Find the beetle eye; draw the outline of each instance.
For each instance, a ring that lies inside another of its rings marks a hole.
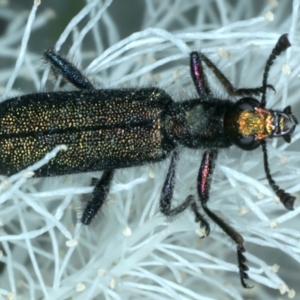
[[[254,111],[256,107],[258,107],[260,106],[260,102],[253,98],[247,97],[239,100],[236,104],[239,109],[249,111]]]
[[[253,150],[260,146],[261,142],[260,140],[254,139],[256,138],[252,135],[249,136],[243,137],[242,137],[233,142],[238,147],[244,150],[249,151]]]

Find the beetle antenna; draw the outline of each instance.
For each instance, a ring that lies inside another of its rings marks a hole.
[[[279,187],[273,179],[270,173],[270,170],[268,160],[267,149],[266,142],[264,141],[262,141],[261,146],[262,144],[263,151],[264,165],[266,176],[271,187],[274,191],[277,196],[278,196],[280,200],[283,204],[288,210],[293,210],[294,200],[295,202],[296,197],[293,196],[288,193],[287,193],[282,189],[279,188]]]
[[[267,85],[267,81],[269,74],[270,67],[272,66],[273,62],[276,58],[278,56],[289,47],[291,46],[291,45],[288,39],[287,34],[282,34],[279,39],[271,53],[266,63],[266,64],[263,76],[262,86],[262,90],[261,107],[265,107],[266,103],[266,90],[268,86]]]

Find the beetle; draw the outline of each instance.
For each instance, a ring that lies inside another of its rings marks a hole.
[[[272,177],[269,169],[266,142],[267,138],[283,137],[286,142],[290,142],[292,134],[298,122],[289,105],[283,111],[266,109],[266,92],[268,88],[275,90],[267,81],[270,68],[276,57],[291,46],[286,34],[280,37],[266,63],[263,75],[262,86],[254,88],[235,89],[229,81],[207,56],[199,52],[191,52],[190,57],[190,67],[192,80],[198,94],[197,98],[176,102],[163,90],[155,87],[130,89],[95,89],[89,80],[72,64],[51,49],[47,50],[43,55],[54,71],[80,90],[34,93],[9,99],[0,104],[0,173],[9,176],[29,166],[43,157],[56,146],[63,144],[67,146],[67,151],[60,152],[44,166],[35,171],[35,177],[47,177],[95,171],[104,171],[88,201],[81,218],[82,224],[89,225],[107,198],[115,169],[131,167],[162,161],[170,156],[171,160],[160,198],[160,212],[167,216],[174,216],[191,207],[196,221],[205,229],[208,236],[210,229],[209,223],[199,208],[237,244],[238,265],[241,282],[244,288],[249,287],[244,280],[248,278],[243,237],[233,228],[207,207],[212,176],[219,149],[234,145],[243,150],[250,151],[262,146],[265,173],[270,185],[285,207],[292,210],[295,198],[278,187]],[[174,208],[171,207],[177,163],[181,147],[204,150],[197,180],[197,198],[190,194],[184,202]],[[204,71],[203,64],[211,70],[229,95],[242,97],[236,102],[217,98],[212,94]],[[261,95],[261,101],[254,97]]]

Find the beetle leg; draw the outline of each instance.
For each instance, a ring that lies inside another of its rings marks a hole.
[[[244,255],[245,249],[243,245],[244,241],[243,237],[233,228],[218,216],[211,211],[207,206],[207,203],[209,199],[209,193],[210,189],[211,179],[213,172],[216,159],[218,154],[217,150],[208,150],[204,152],[200,168],[197,181],[198,193],[202,207],[206,214],[237,244],[237,248],[238,266],[242,285],[246,288],[251,288],[245,282],[244,280],[249,278],[247,272],[248,268],[246,264],[246,259]]]
[[[209,95],[210,93],[209,85],[208,84],[205,73],[204,74],[203,66],[201,60],[201,58],[202,54],[197,52],[192,52],[190,55],[190,65],[191,75],[196,89],[199,96]]]
[[[111,183],[113,178],[114,170],[104,170],[103,174],[102,174],[101,178],[95,187],[84,211],[82,215],[81,220],[82,224],[87,225],[89,225],[102,206],[105,201],[110,188]]]
[[[236,96],[248,96],[259,95],[264,92],[264,87],[250,88],[248,88],[236,89],[231,83],[225,76],[208,57],[202,53],[192,52],[191,55],[191,61],[197,61],[196,65],[200,66],[197,68],[203,75],[203,68],[201,62],[202,60],[206,65],[207,67],[211,69],[211,70],[225,89],[229,95]],[[196,83],[192,73],[193,80],[199,95],[198,86],[199,84]],[[271,85],[267,85],[267,88],[269,88],[275,91],[275,88]],[[206,79],[201,80],[205,83]]]
[[[83,89],[88,90],[94,90],[93,86],[90,82],[74,65],[64,58],[62,57],[51,49],[49,49],[44,52],[44,56],[46,60],[50,63],[54,71],[62,75],[67,81],[71,83],[76,87],[83,90]]]
[[[191,195],[187,197],[185,201],[176,207],[171,209],[171,204],[173,196],[175,177],[176,168],[178,159],[178,155],[177,151],[174,151],[171,158],[171,162],[169,168],[162,190],[160,201],[160,210],[165,216],[169,216],[171,217],[181,213],[190,206],[195,215],[195,222],[200,222],[201,227],[205,227],[206,235],[209,235],[210,229],[208,222],[205,219],[199,212],[194,196]]]

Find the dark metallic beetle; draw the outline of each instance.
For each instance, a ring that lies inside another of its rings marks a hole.
[[[244,280],[248,278],[242,236],[209,209],[207,205],[212,175],[219,148],[225,148],[235,145],[244,150],[252,150],[262,145],[265,172],[270,185],[287,209],[292,209],[295,198],[278,187],[271,176],[267,160],[266,138],[283,137],[286,142],[290,142],[291,135],[298,123],[289,106],[282,111],[265,109],[267,88],[275,89],[267,81],[270,67],[276,57],[290,46],[287,35],[281,35],[266,64],[263,76],[262,86],[257,88],[235,89],[218,68],[203,53],[191,52],[190,57],[191,75],[199,97],[177,103],[163,90],[156,88],[130,89],[95,89],[76,67],[50,49],[43,54],[54,70],[81,91],[38,93],[26,95],[10,99],[0,104],[0,173],[8,176],[16,173],[42,158],[57,145],[65,144],[68,151],[62,151],[46,165],[36,171],[35,177],[44,177],[103,170],[103,173],[92,194],[82,215],[81,222],[88,225],[104,203],[114,174],[114,169],[131,167],[161,161],[171,155],[171,163],[162,190],[160,201],[160,211],[167,216],[175,216],[190,206],[195,215],[195,221],[205,228],[208,235],[210,230],[209,224],[199,210],[199,206],[237,244],[238,264],[242,286],[248,287]],[[198,197],[190,196],[179,206],[171,209],[179,145],[194,149],[204,148],[204,152],[197,180]],[[215,98],[211,92],[203,69],[202,62],[211,69],[230,95],[244,96],[235,103],[229,100]],[[260,101],[252,97],[262,94]]]

